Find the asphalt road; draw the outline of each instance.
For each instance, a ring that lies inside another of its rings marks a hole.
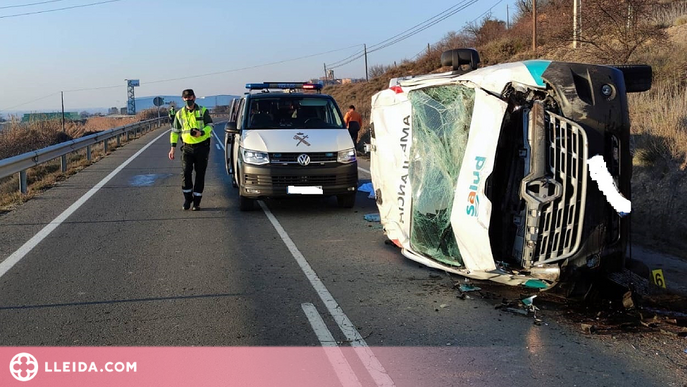
[[[655,347],[637,348],[622,340],[589,336],[552,318],[537,326],[533,319],[495,309],[488,297],[457,298],[452,284],[463,279],[420,266],[402,257],[396,248],[387,244],[379,223],[366,222],[363,215],[376,212],[375,202],[359,191],[355,209],[338,209],[335,198],[303,198],[265,201],[255,212],[239,212],[237,195],[224,171],[222,143],[213,142],[201,212],[181,211],[180,160],[168,161],[168,136],[162,128],[132,142],[0,219],[0,346],[313,346],[332,345],[328,333],[341,348],[364,348],[344,354],[361,385],[432,386],[482,385],[495,386],[683,386],[687,381],[687,357],[656,352]],[[369,178],[366,160],[360,160],[361,182]]]

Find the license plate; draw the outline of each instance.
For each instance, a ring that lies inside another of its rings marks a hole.
[[[317,195],[323,195],[323,190],[321,186],[287,186],[287,194],[296,194]]]

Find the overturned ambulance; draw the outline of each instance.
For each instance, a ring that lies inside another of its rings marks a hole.
[[[651,68],[647,66],[607,66],[537,60],[503,64],[476,69],[479,59],[475,50],[452,50],[442,54],[442,65],[454,67],[452,72],[393,79],[389,88],[372,97],[371,173],[382,224],[387,237],[401,248],[404,256],[428,266],[476,279],[490,280],[513,285],[523,284],[546,289],[565,279],[585,277],[588,272],[616,271],[623,269],[629,232],[631,160],[629,138],[630,128],[626,92],[647,91],[651,86]]]

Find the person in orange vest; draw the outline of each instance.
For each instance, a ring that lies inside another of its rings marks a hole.
[[[356,111],[354,105],[350,105],[348,111],[344,117],[344,121],[347,127],[353,141],[355,147],[357,147],[359,130],[361,129],[363,124],[361,115]]]

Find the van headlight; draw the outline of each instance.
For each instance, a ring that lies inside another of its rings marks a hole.
[[[269,163],[269,156],[267,152],[256,151],[248,149],[243,149],[242,151],[243,161],[248,164],[257,165],[263,165]]]
[[[356,161],[356,154],[355,149],[351,148],[350,149],[339,151],[338,154],[337,161],[341,163],[351,163]]]

